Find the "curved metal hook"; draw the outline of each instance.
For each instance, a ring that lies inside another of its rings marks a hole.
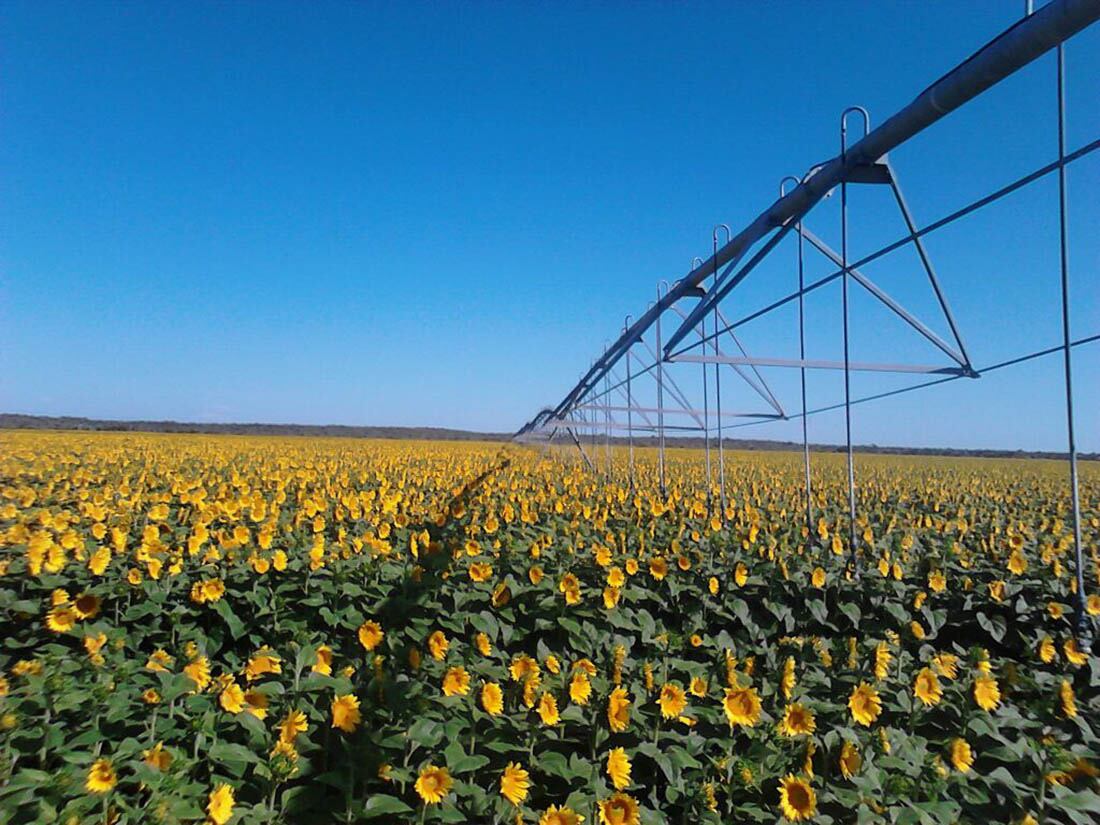
[[[732,233],[728,224],[720,223],[715,225],[712,231],[712,236],[715,246],[717,246],[718,232],[720,228],[725,230],[727,241],[727,245],[732,238]]]
[[[846,151],[847,145],[847,119],[850,114],[859,113],[863,119],[863,137],[868,136],[870,129],[870,116],[868,110],[861,106],[850,106],[842,112],[840,121],[841,131],[841,150],[843,155]]]
[[[795,176],[787,175],[780,181],[779,188],[780,197],[785,197],[786,195],[785,186],[788,181],[793,181],[796,187],[804,182]]]

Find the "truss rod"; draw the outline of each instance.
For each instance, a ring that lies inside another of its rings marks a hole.
[[[967,359],[910,313],[854,266],[850,266],[848,270],[849,275],[914,329],[961,366],[970,367]],[[811,245],[827,258],[835,265],[842,265],[842,258],[822,240],[803,226],[800,231]],[[941,294],[937,286],[937,295]],[[951,325],[954,330],[953,319]]]
[[[854,399],[850,402],[852,406],[883,399],[934,386],[945,384],[967,376],[960,374],[955,374],[905,387]],[[1059,352],[1064,349],[1064,345],[1058,345],[1010,359],[996,364],[980,368],[978,372],[985,374]],[[845,404],[841,402],[809,410],[802,414],[793,414],[788,417],[794,419],[835,411],[844,408]],[[1071,347],[1083,346],[1100,341],[1100,333],[1072,341]],[[769,422],[757,421],[750,421],[731,425],[730,429],[753,426]]]
[[[1086,156],[1100,148],[1099,138],[1068,154],[1063,161],[1054,161],[955,211],[913,232],[868,254],[851,265],[851,269],[865,266],[919,238],[923,237],[952,223]],[[728,332],[767,314],[804,295],[829,284],[841,277],[843,271],[837,270],[807,285],[801,290],[793,292],[754,312],[726,325],[716,333],[708,334],[705,344],[716,334]],[[700,342],[693,342],[672,353],[673,357],[698,347]]]

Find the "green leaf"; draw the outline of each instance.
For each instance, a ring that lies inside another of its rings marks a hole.
[[[213,609],[225,622],[232,636],[237,639],[244,635],[245,628],[243,623],[228,604],[227,600],[223,598],[213,603]]]
[[[414,809],[398,798],[384,794],[374,794],[366,801],[361,812],[362,816],[368,819],[386,815],[393,815],[411,813]]]

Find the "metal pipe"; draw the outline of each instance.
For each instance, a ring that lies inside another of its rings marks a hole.
[[[1064,162],[1058,169],[1059,215],[1059,233],[1063,359],[1066,403],[1069,474],[1075,559],[1076,589],[1074,625],[1075,634],[1088,650],[1092,641],[1092,626],[1087,614],[1083,570],[1084,565],[1080,523],[1080,509],[1077,454],[1075,437],[1074,404],[1072,377],[1072,352],[1071,348],[1067,218],[1068,210],[1067,175]],[[1065,71],[1064,48],[1060,43],[1056,50],[1057,70],[1057,135],[1059,160],[1064,159],[1066,149],[1065,136]]]
[[[806,370],[804,364],[800,369],[803,449],[807,542],[812,541],[813,522],[810,453],[808,439],[807,395],[806,386]],[[804,240],[802,223],[799,219],[796,228],[798,239],[797,243],[798,283],[798,312],[800,361],[806,361],[804,321],[804,294],[805,290],[804,273]],[[784,185],[787,180],[793,180],[797,186],[800,180],[790,176],[780,182],[780,196],[784,196]]]
[[[703,411],[705,466],[705,478],[707,509],[709,515],[711,511],[712,497],[712,487],[709,430],[709,407],[707,373],[706,363],[702,362]],[[700,343],[705,342],[705,316],[700,320],[699,327]],[[705,353],[705,343],[702,349]],[[692,260],[694,265],[694,260],[701,260],[697,258]]]
[[[633,425],[632,418],[633,404],[631,382],[631,354],[629,348],[626,353],[626,382],[627,408],[628,436],[629,464],[629,480],[632,491],[635,485],[634,467]],[[624,321],[624,330],[630,327],[631,316],[627,315]]]
[[[845,421],[849,520],[849,561],[852,574],[858,575],[854,462],[851,427],[850,357],[849,330],[849,284],[850,276],[848,262],[847,183],[845,179],[841,184],[841,215],[842,303],[844,374]],[[863,116],[865,137],[869,131],[870,117],[866,109],[856,106],[847,108],[841,115],[840,130],[841,158],[847,156],[847,116],[852,113],[859,113]]]
[[[604,414],[605,422],[605,475],[608,482],[611,481],[613,469],[611,445],[611,412],[609,408]],[[610,393],[608,386],[610,381],[609,374],[605,374],[603,379],[604,385],[604,394]],[[604,352],[606,353],[609,343],[605,339],[604,346]]]
[[[658,459],[659,487],[662,497],[666,496],[665,458],[664,402],[663,385],[663,361],[661,337],[661,318],[659,314],[655,322],[656,335],[656,363],[658,434]],[[657,284],[657,300],[660,301],[661,295],[660,284]]]
[[[721,375],[720,370],[720,364],[716,361],[714,365],[715,389],[716,422],[718,443],[720,504],[720,521],[725,521],[726,498],[724,464],[724,449],[722,437]],[[718,235],[718,228],[725,230],[728,243],[732,233],[729,226],[725,224],[719,224],[712,230],[713,250],[717,253]],[[713,322],[715,331],[719,329],[719,310],[717,302],[714,306]],[[715,335],[713,343],[715,356],[721,356],[719,345],[719,336]],[[717,288],[718,274],[716,266],[713,275],[713,288]]]

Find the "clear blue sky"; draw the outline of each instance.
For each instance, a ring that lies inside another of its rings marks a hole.
[[[509,431],[562,395],[629,314],[643,312],[658,279],[682,276],[694,255],[708,255],[715,222],[743,225],[774,198],[779,179],[836,154],[838,113],[861,103],[880,121],[1014,20],[1023,2],[869,3],[58,3],[35,1],[0,5],[0,410],[30,413],[185,420],[418,425]],[[977,365],[1060,342],[1055,182],[1052,177],[929,239],[929,246]],[[1055,157],[1053,57],[1049,55],[895,153],[892,158],[919,222],[928,222]],[[1053,356],[1022,368],[858,408],[854,430],[858,442],[1061,449],[1065,431],[1059,360]],[[1100,332],[1099,152],[1070,169],[1075,335]],[[1069,42],[1069,148],[1100,138],[1100,27]],[[860,360],[937,361],[934,353],[860,296],[852,356]],[[852,248],[856,255],[904,233],[900,218],[881,191],[852,194]],[[868,274],[942,330],[915,258],[908,250],[867,268]],[[1080,447],[1100,450],[1100,344],[1076,350]],[[793,286],[793,248],[785,245],[725,308],[732,317]],[[743,329],[746,348],[762,355],[795,355],[794,316],[780,313]],[[811,357],[838,355],[837,289],[809,300]],[[838,245],[835,197],[811,213],[809,228]],[[840,375],[827,372],[810,381],[811,405],[840,399]],[[774,369],[768,376],[788,409],[799,405],[794,374]],[[815,417],[811,438],[840,440],[842,416]],[[898,386],[912,378],[858,376],[856,394]],[[799,437],[791,423],[739,430],[763,437]],[[760,408],[727,378],[728,408]],[[698,371],[680,367],[681,382],[697,395]]]

